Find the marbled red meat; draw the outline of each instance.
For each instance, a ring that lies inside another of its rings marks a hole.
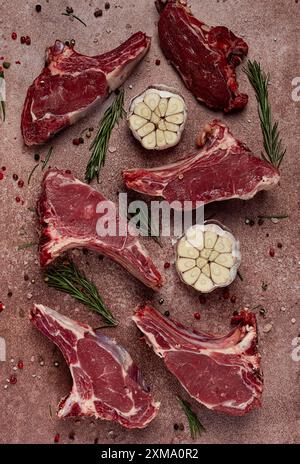
[[[22,114],[21,127],[25,144],[29,146],[45,143],[58,132],[74,123],[83,117],[97,104],[101,104],[111,92],[117,89],[127,78],[135,67],[142,59],[150,48],[150,39],[143,32],[138,32],[117,48],[101,55],[91,57],[77,53],[72,46],[57,40],[53,46],[48,48],[46,55],[46,64],[44,69],[29,88],[27,94]]]
[[[156,4],[160,14],[158,29],[160,45],[166,57],[180,74],[186,86],[198,100],[204,103],[210,108],[227,112],[244,108],[248,101],[248,95],[239,93],[235,69],[241,62],[248,52],[248,47],[244,40],[238,37],[226,27],[221,26],[213,27],[208,26],[193,16],[185,0],[157,0]]]
[[[197,143],[202,146],[198,151],[174,163],[156,168],[145,169],[141,168],[127,170],[123,172],[123,177],[127,187],[141,193],[156,197],[161,197],[169,202],[178,201],[183,205],[184,201],[191,201],[195,208],[200,201],[206,204],[211,202],[237,198],[245,200],[252,198],[259,190],[267,190],[275,186],[279,181],[279,171],[271,164],[253,155],[247,146],[233,136],[226,125],[216,120],[207,125]]]
[[[153,349],[157,355],[164,359],[165,365],[178,379],[187,392],[200,403],[212,410],[236,416],[241,416],[260,406],[263,386],[262,375],[260,371],[260,362],[261,358],[257,346],[257,328],[255,315],[245,309],[232,318],[233,329],[227,336],[213,335],[187,328],[174,320],[164,317],[151,306],[146,305],[138,308],[133,318],[137,326],[145,335],[146,341]]]
[[[146,251],[140,243],[137,236],[129,227],[126,220],[121,222],[120,216],[116,205],[108,200],[99,192],[77,179],[71,174],[55,169],[49,169],[45,174],[42,184],[42,192],[37,207],[41,228],[40,247],[40,262],[42,266],[46,266],[68,249],[83,248],[94,250],[112,259],[123,266],[132,274],[146,285],[154,289],[158,288],[164,283],[161,275]],[[107,228],[116,224],[115,235],[100,235],[97,230],[97,222],[102,219]],[[105,210],[109,206],[109,213]],[[120,225],[124,228],[124,235]]]
[[[32,324],[47,337],[59,347],[69,367],[73,381],[72,392],[60,402],[57,413],[59,418],[82,416],[94,416],[98,418],[117,421],[126,428],[145,428],[154,418],[158,414],[159,404],[153,400],[138,368],[133,362],[131,357],[127,351],[113,340],[98,332],[97,333],[88,325],[74,321],[43,305],[34,305],[30,317]]]

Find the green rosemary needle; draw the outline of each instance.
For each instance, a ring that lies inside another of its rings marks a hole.
[[[177,399],[188,420],[192,440],[196,439],[197,435],[199,435],[200,436],[202,432],[205,432],[205,429],[201,423],[197,415],[192,411],[191,406],[188,402],[184,400],[177,396]]]

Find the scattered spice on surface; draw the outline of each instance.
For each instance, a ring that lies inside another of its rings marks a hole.
[[[179,428],[179,426],[176,422],[173,427],[176,432]]]
[[[275,255],[275,249],[272,247],[270,247],[269,252],[270,257],[274,257]]]
[[[25,36],[21,36],[20,40],[21,44],[25,44],[26,40],[26,37]]]
[[[279,243],[278,241],[277,246],[280,250],[283,246],[284,245],[280,242]]]
[[[38,13],[41,12],[42,7],[40,6],[42,5],[38,4],[35,6],[36,13],[37,11]]]
[[[258,221],[258,225],[260,226],[264,224],[264,220],[261,218],[259,218]]]
[[[12,32],[11,36],[12,40],[16,40],[17,38],[17,33],[16,32]]]
[[[11,298],[13,294],[12,291],[8,291],[7,295],[10,299]]]
[[[164,302],[164,299],[162,298],[159,299],[159,303],[161,306]]]
[[[155,66],[160,66],[161,61],[159,60],[161,59],[156,59],[155,64],[157,65]]]
[[[34,160],[37,161],[41,160],[40,159],[40,156],[37,152],[34,156]]]
[[[0,172],[0,180],[3,180],[4,176],[2,172]]]
[[[94,13],[94,16],[97,17],[102,17],[103,13],[102,9],[97,8]]]
[[[1,302],[0,303],[0,313],[5,309],[5,305]]]
[[[17,174],[13,174],[13,180],[16,181],[18,180],[18,175]]]
[[[23,180],[19,180],[17,185],[18,185],[19,188],[23,188],[24,186],[24,181]]]
[[[9,378],[9,382],[10,384],[15,385],[17,383],[17,379],[16,375],[11,375]]]
[[[111,9],[110,8],[110,3],[109,2],[105,2],[105,6],[104,4],[105,10]]]
[[[27,46],[31,45],[31,39],[28,35],[27,37],[26,35],[25,42]]]
[[[54,443],[59,443],[60,439],[60,435],[58,432],[54,437]]]
[[[170,313],[168,310],[164,312],[164,316],[167,317],[171,316],[170,315]]]
[[[19,360],[17,365],[18,369],[22,370],[24,368],[24,364],[22,360]]]
[[[164,265],[164,269],[169,269],[171,265],[170,264],[169,262],[165,262]]]
[[[231,303],[234,304],[235,304],[237,299],[236,295],[232,295],[230,299]]]
[[[194,317],[196,320],[200,320],[201,316],[200,312],[196,312],[194,313]]]
[[[19,203],[20,203],[21,199],[18,195],[15,199],[16,202]]]
[[[265,291],[266,291],[268,287],[268,283],[264,282],[262,282],[262,290]]]
[[[11,64],[10,62],[4,61],[6,62],[2,62],[4,63],[2,64],[4,69],[9,69]]]

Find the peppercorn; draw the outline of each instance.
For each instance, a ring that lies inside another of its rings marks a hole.
[[[84,141],[83,137],[79,137],[79,143],[82,144],[84,143]]]
[[[161,62],[160,59],[156,59],[155,63],[157,67],[158,66],[159,66]]]
[[[162,298],[159,299],[159,303],[161,306],[164,302],[164,299]]]
[[[179,428],[179,426],[176,422],[174,425],[174,429],[176,432]]]
[[[258,225],[260,226],[264,224],[264,220],[261,218],[259,218],[258,221]]]
[[[169,269],[170,267],[170,263],[169,262],[165,262],[164,265],[164,269]]]
[[[269,251],[269,255],[272,257],[276,256],[275,255],[275,249],[272,247],[270,247]]]
[[[20,40],[21,44],[25,44],[26,40],[25,36],[21,36]]]
[[[34,156],[34,160],[37,161],[41,160],[40,159],[40,156],[37,152]]]
[[[236,299],[237,299],[235,295],[232,295],[230,299],[231,303],[234,304],[236,303]]]
[[[9,69],[10,65],[10,62],[3,62],[3,68],[5,69]]]
[[[165,311],[164,314],[165,317],[169,317],[170,316],[170,312],[169,311]]]
[[[201,316],[202,315],[198,312],[195,312],[194,315],[194,317],[196,320],[200,320]]]
[[[79,138],[74,138],[72,142],[74,145],[78,146],[80,143]]]
[[[109,2],[105,2],[105,8],[106,10],[110,9],[110,3]]]
[[[74,11],[72,7],[68,7],[67,5],[66,9],[66,13],[69,14],[73,14]]]
[[[18,175],[17,174],[13,174],[13,180],[17,181],[18,179]]]
[[[28,36],[26,36],[25,41],[25,42],[28,47],[31,43],[31,38]]]
[[[16,40],[17,38],[17,33],[16,32],[12,32],[11,36],[12,40]]]
[[[281,242],[278,242],[277,245],[277,247],[281,249],[283,246]]]
[[[97,8],[94,13],[94,16],[97,17],[102,17],[103,13],[103,11],[101,9]]]
[[[41,12],[42,7],[40,6],[42,5],[38,4],[35,6],[36,12],[40,13],[38,12]]]

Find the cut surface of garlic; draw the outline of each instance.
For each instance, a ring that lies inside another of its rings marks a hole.
[[[172,89],[165,86],[154,85],[146,89],[144,92],[132,99],[129,110],[128,121],[129,126],[135,138],[139,140],[144,148],[154,150],[161,150],[174,146],[179,142],[187,117],[187,108],[184,99]]]
[[[182,281],[203,293],[208,293],[214,290],[215,288],[228,286],[235,278],[241,261],[241,257],[239,243],[231,233],[223,228],[219,225],[212,223],[207,223],[203,225],[196,225],[191,227],[186,231],[184,236],[178,241],[177,246],[176,268]]]

